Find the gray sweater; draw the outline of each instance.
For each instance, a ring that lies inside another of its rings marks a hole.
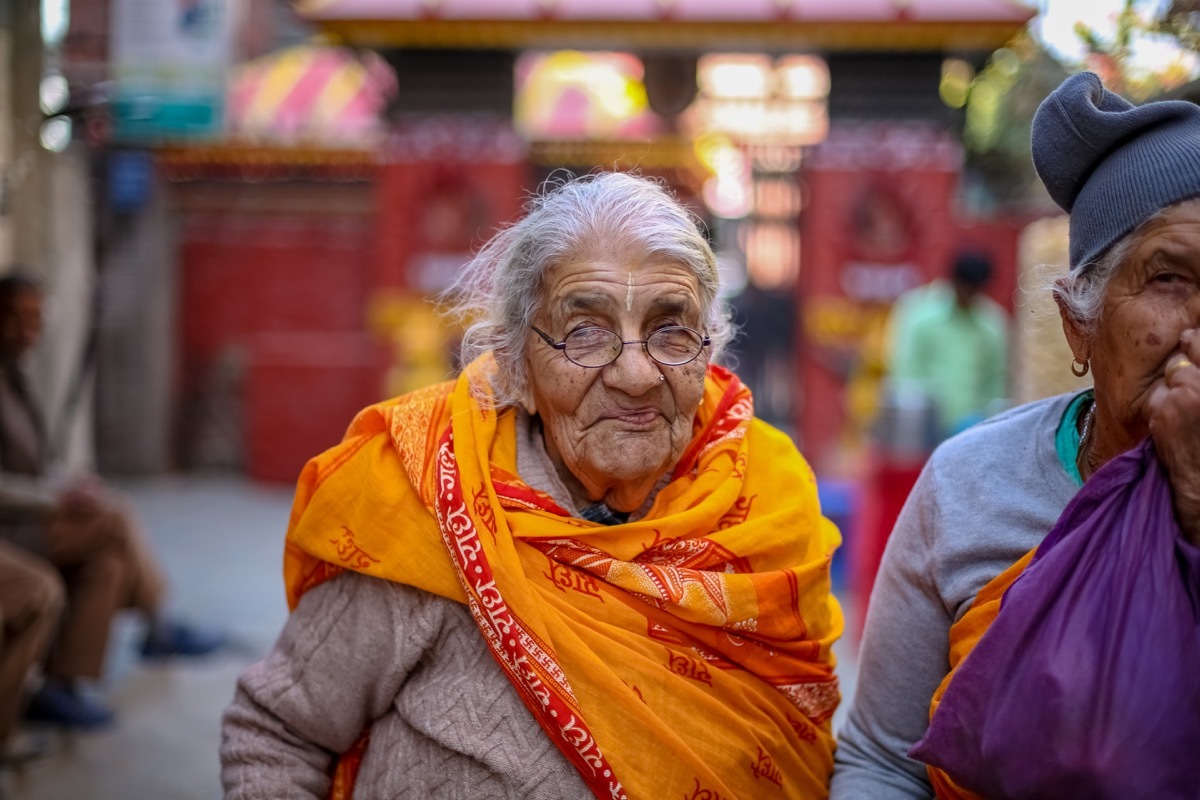
[[[226,799],[327,798],[334,755],[348,749],[368,723],[372,736],[356,784],[354,798],[498,798],[549,800],[590,797],[582,778],[545,735],[494,660],[466,606],[410,587],[347,572],[305,593],[268,657],[242,673],[234,702],[225,713],[221,748],[222,776]]]
[[[222,779],[227,800],[327,797],[334,756],[347,750],[369,723],[372,735],[355,786],[354,798],[556,800],[591,796],[580,775],[544,733],[494,659],[466,606],[413,588],[347,572],[305,593],[268,656],[241,674],[233,703],[224,715],[221,747]],[[527,483],[550,494],[558,504],[578,517],[578,511],[550,461],[538,426],[520,412],[517,423],[518,470]]]
[[[931,697],[948,670],[948,628],[963,615],[981,588],[1042,540],[1078,489],[1056,455],[1055,432],[1072,396],[1065,395],[1020,406],[963,432],[939,447],[923,470],[890,536],[872,593],[862,641],[855,697],[840,734],[830,800],[883,800],[893,798],[928,798],[933,796],[924,765],[906,757],[906,752],[927,730]]]

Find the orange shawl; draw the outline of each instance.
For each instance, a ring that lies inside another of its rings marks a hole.
[[[998,615],[1004,594],[1029,564],[1038,548],[1034,548],[981,589],[973,603],[963,617],[951,626],[949,637],[949,654],[950,670],[936,690],[931,701],[930,714],[931,719],[959,666],[971,652]],[[980,796],[959,786],[944,771],[932,766],[926,767],[938,800],[984,800]]]
[[[813,473],[787,437],[753,418],[750,393],[729,371],[710,366],[692,440],[671,478],[643,520],[607,527],[569,516],[546,495],[524,484],[516,472],[515,413],[476,399],[494,366],[488,356],[472,364],[456,382],[434,386],[361,411],[341,444],[312,460],[300,476],[285,552],[285,579],[291,608],[304,591],[345,569],[397,581],[467,604],[496,660],[548,736],[571,761],[597,797],[669,798],[825,797],[832,764],[831,716],[839,700],[831,644],[842,633],[842,614],[830,591],[829,561],[840,540],[836,528],[820,514]],[[333,797],[349,797],[365,736],[354,751],[343,755],[334,778]]]

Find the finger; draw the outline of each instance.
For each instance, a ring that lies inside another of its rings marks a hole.
[[[1190,328],[1182,332],[1180,339],[1180,347],[1182,354],[1194,363],[1200,363],[1200,328]]]
[[[1192,360],[1183,355],[1174,355],[1168,361],[1164,371],[1164,376],[1168,386],[1174,387],[1182,384],[1197,377],[1196,372],[1200,370]]]
[[[1164,423],[1164,407],[1170,395],[1170,391],[1165,385],[1159,384],[1152,389],[1147,402],[1149,428],[1151,435],[1155,435]]]

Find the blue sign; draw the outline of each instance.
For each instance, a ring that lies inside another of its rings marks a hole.
[[[151,192],[154,166],[152,156],[147,151],[125,150],[116,150],[111,152],[108,163],[108,195],[110,204],[116,212],[127,213],[134,212],[142,208],[148,200]]]

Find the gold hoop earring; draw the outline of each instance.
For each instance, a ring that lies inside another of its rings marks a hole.
[[[1081,362],[1077,359],[1073,359],[1071,365],[1071,373],[1077,377],[1083,377],[1088,374],[1090,367],[1090,361],[1086,360]],[[1080,368],[1076,368],[1076,364],[1080,364]]]

